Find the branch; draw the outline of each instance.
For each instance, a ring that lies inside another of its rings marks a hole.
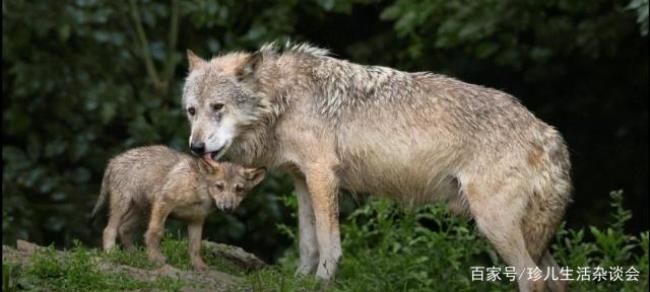
[[[142,51],[142,56],[145,62],[145,66],[148,74],[152,81],[155,87],[159,89],[163,89],[161,85],[162,85],[155,67],[153,61],[151,53],[149,46],[142,24],[138,8],[134,0],[130,0],[129,2],[131,9],[131,15],[133,19],[135,26],[137,35]]]
[[[171,81],[173,77],[174,71],[175,66],[177,61],[174,55],[177,42],[178,38],[179,20],[179,9],[178,0],[173,0],[171,5],[171,12],[170,29],[168,43],[168,48],[166,60],[165,64],[164,77],[164,82],[168,85]]]

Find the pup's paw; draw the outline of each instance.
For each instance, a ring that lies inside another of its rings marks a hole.
[[[209,266],[204,262],[201,260],[196,260],[192,262],[193,268],[197,271],[204,271],[208,270]]]
[[[158,252],[148,253],[148,259],[152,262],[158,265],[164,265],[166,262],[166,257],[161,253]]]

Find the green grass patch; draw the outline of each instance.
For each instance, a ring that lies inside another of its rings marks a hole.
[[[188,252],[188,241],[179,234],[166,233],[161,241],[161,250],[167,259],[167,263],[179,269],[189,271],[193,269]],[[114,263],[132,266],[142,269],[154,269],[159,267],[147,259],[146,247],[140,245],[136,245],[133,251],[124,250],[117,248],[102,256]],[[227,273],[237,276],[244,276],[245,270],[233,263],[212,253],[206,248],[202,248],[201,251],[203,260],[212,268]]]
[[[327,290],[328,285],[310,276],[294,276],[294,269],[288,267],[290,266],[274,266],[251,273],[246,276],[246,282],[248,286],[241,289],[243,291],[270,291],[288,292],[293,291],[318,291]]]
[[[97,251],[84,248],[77,245],[63,257],[57,256],[53,247],[49,247],[43,250],[34,253],[28,265],[21,271],[13,275],[9,276],[7,280],[3,276],[3,286],[14,285],[8,289],[33,290],[72,291],[104,291],[127,290],[149,290],[154,289],[166,291],[177,291],[187,284],[174,279],[162,277],[152,282],[139,281],[126,274],[117,272],[113,273],[100,271],[97,266]],[[12,264],[3,262],[3,266],[17,267]]]
[[[161,249],[163,253],[167,258],[167,263],[177,268],[185,270],[193,270],[188,252],[188,241],[179,235],[173,235],[170,233],[166,233],[161,243]],[[214,269],[237,276],[241,276],[245,274],[245,270],[233,263],[223,258],[217,256],[204,247],[201,250],[202,257],[206,264],[207,264]]]
[[[152,269],[156,268],[156,265],[147,259],[147,255],[143,246],[135,246],[133,251],[129,251],[116,248],[107,253],[100,255],[107,259],[111,262],[118,264],[126,265],[142,269]]]
[[[310,277],[295,277],[294,272],[298,261],[297,246],[290,247],[276,265],[249,273],[234,264],[209,252],[206,248],[202,249],[204,261],[212,268],[244,278],[245,282],[240,290],[251,291],[514,291],[517,282],[510,282],[504,277],[499,281],[472,281],[472,267],[501,267],[505,266],[486,240],[479,235],[471,221],[450,215],[444,205],[428,205],[412,210],[406,210],[394,202],[373,198],[341,222],[343,255],[334,281],[327,284]],[[100,257],[105,260],[144,269],[156,268],[147,259],[145,249],[140,246],[131,252],[119,250],[106,254],[76,245],[64,260],[56,257],[52,246],[34,254],[31,263],[21,270],[11,263],[3,262],[3,291],[13,291],[17,289],[65,291],[159,290],[174,291],[193,284],[165,278],[153,282],[141,282],[121,273],[102,273],[97,268],[95,260]],[[626,234],[623,227],[632,215],[622,207],[622,192],[613,192],[611,218],[608,226],[603,228],[568,229],[562,226],[552,246],[552,252],[560,266],[576,270],[580,267],[602,268],[622,267],[625,271],[631,267],[639,271],[638,281],[572,281],[568,287],[573,291],[648,291],[648,255],[649,235],[647,231],[636,235]],[[161,243],[162,250],[171,265],[182,270],[192,270],[187,252],[188,242],[180,235],[166,234]],[[278,226],[280,231],[295,237],[295,226]],[[285,198],[287,206],[295,206],[294,198]]]

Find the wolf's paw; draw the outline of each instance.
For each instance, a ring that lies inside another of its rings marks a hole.
[[[317,263],[301,263],[298,267],[295,272],[295,276],[303,276],[307,275],[312,274],[315,270]]]
[[[318,267],[316,273],[316,277],[321,280],[328,281],[330,281],[334,276],[336,269],[336,262],[326,261],[324,261],[320,263],[319,262]]]

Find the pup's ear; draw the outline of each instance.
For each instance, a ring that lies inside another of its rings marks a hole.
[[[260,183],[264,178],[266,173],[266,168],[262,167],[263,168],[247,168],[244,170],[244,174],[251,184],[251,187],[253,187]]]
[[[207,63],[205,60],[195,54],[190,50],[188,48],[187,53],[187,57],[189,66],[189,70],[190,72],[201,66],[206,63]]]
[[[255,52],[248,57],[245,61],[243,65],[236,71],[236,76],[239,81],[242,81],[253,77],[258,69],[263,60],[263,55],[259,52]]]
[[[198,159],[199,170],[200,170],[202,174],[212,175],[217,173],[220,169],[220,164],[209,158],[203,158],[203,157]]]

